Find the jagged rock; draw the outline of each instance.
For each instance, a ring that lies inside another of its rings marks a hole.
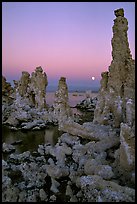
[[[87,175],[89,176],[82,176],[78,178],[77,179],[76,184],[82,191],[84,195],[83,197],[87,199],[85,200],[88,202],[98,202],[98,199],[102,201],[100,202],[134,202],[135,196],[135,191],[134,189],[122,186],[119,185],[114,182],[110,181],[105,181],[102,177],[95,175],[91,176]]]
[[[3,102],[8,103],[12,101],[12,97],[13,89],[10,83],[6,81],[6,79],[3,75],[2,78],[2,102],[5,103]]]
[[[128,22],[124,15],[124,9],[119,9],[114,11],[116,18],[114,21],[113,29],[112,48],[112,61],[109,67],[109,71],[102,73],[101,87],[98,96],[98,100],[94,114],[94,118],[93,122],[96,123],[108,125],[108,124],[114,127],[120,127],[120,158],[118,164],[125,175],[125,177],[131,177],[134,168],[135,148],[134,144],[135,142],[134,138],[135,132],[134,134],[135,120],[135,60],[133,60],[130,52],[127,34],[128,28]],[[126,172],[125,169],[129,169]]]
[[[30,129],[36,126],[37,126],[36,122],[35,120],[40,118],[44,121],[42,121],[43,125],[38,123],[38,127],[35,127],[39,129],[45,127],[45,123],[46,119],[51,121],[55,120],[51,117],[51,113],[48,113],[46,110],[47,105],[46,104],[46,87],[48,83],[47,81],[47,77],[45,71],[43,74],[43,71],[41,67],[37,67],[30,77],[29,72],[22,72],[22,75],[19,81],[14,81],[14,94],[11,95],[14,97],[13,103],[9,106],[7,102],[6,106],[4,102],[3,107],[3,124],[7,124],[11,126],[18,127],[19,125],[20,127],[23,122],[28,122],[29,120],[29,124],[22,128],[26,129]],[[5,78],[3,78],[3,94],[5,93],[4,89],[5,91],[6,83]]]
[[[114,136],[112,143],[118,143],[119,139],[117,136],[116,131],[117,130],[114,130],[109,132],[110,128],[110,126],[107,127],[98,125],[91,123],[87,123],[87,126],[85,122],[85,124],[81,125],[77,123],[72,121],[73,120],[69,120],[62,122],[59,126],[59,130],[62,131],[63,131],[75,136],[79,136],[83,138],[95,141],[98,141],[103,139],[106,140],[111,141]]]
[[[89,111],[94,112],[96,106],[97,100],[96,96],[95,98],[90,97],[86,97],[86,99],[85,99],[76,105],[76,108],[80,108],[78,109]]]
[[[37,202],[39,199],[45,201],[50,201],[49,192],[42,189],[44,185],[50,185],[46,181],[47,174],[51,179],[51,184],[52,185],[48,186],[50,190],[57,195],[61,193],[60,190],[61,184],[59,180],[67,177],[71,180],[68,184],[66,190],[66,196],[70,195],[69,201],[91,201],[100,200],[107,201],[107,197],[111,201],[113,199],[119,202],[122,196],[122,200],[125,201],[124,196],[126,192],[126,199],[133,202],[134,198],[134,189],[130,189],[119,185],[117,187],[115,182],[106,183],[109,179],[113,178],[113,172],[111,166],[107,164],[106,158],[106,154],[105,150],[110,147],[103,138],[95,148],[91,145],[97,143],[93,142],[89,142],[84,145],[81,144],[79,138],[72,136],[67,133],[65,133],[54,147],[50,145],[39,145],[39,151],[44,156],[31,156],[30,152],[25,152],[22,154],[16,155],[14,154],[10,155],[8,162],[2,162],[4,171],[3,176],[3,187],[11,184],[10,189],[13,186],[12,181],[6,177],[9,173],[9,168],[14,172],[20,171],[24,181],[17,181],[16,185],[20,191],[19,196],[19,200],[23,202],[23,194],[26,202],[32,201]],[[8,190],[3,193],[4,196],[3,201],[6,199]],[[80,189],[76,193],[72,189],[76,188]],[[101,142],[104,142],[105,147],[102,148]],[[91,179],[90,174],[94,174],[92,178],[93,178],[91,183]],[[84,184],[84,178],[86,179],[87,184]],[[45,160],[47,154],[48,156],[48,161]],[[87,174],[87,177],[84,177],[85,174]],[[79,180],[83,178],[82,182]],[[98,148],[100,150],[97,152]],[[72,141],[69,140],[72,138]]]
[[[39,192],[41,201],[48,201],[48,198],[46,197],[48,197],[44,190],[45,189],[40,189],[40,191]]]
[[[124,17],[124,12],[123,8],[119,9],[114,11],[114,12],[116,16],[116,17],[120,16]]]
[[[18,91],[21,97],[25,97],[25,96],[27,93],[28,84],[30,83],[30,74],[27,72],[23,71],[22,74],[22,75],[19,81],[17,82],[16,80],[16,86],[18,87]]]
[[[110,124],[116,127],[120,127],[120,123],[129,121],[129,117],[133,124],[135,117],[134,119],[135,87],[135,62],[132,58],[130,52],[128,40],[127,36],[128,24],[127,20],[124,16],[124,9],[119,9],[115,11],[116,18],[117,17],[114,21],[113,31],[112,46],[112,61],[109,67],[109,71],[102,73],[101,87],[98,96],[98,100],[96,108],[94,113],[94,122],[98,122],[101,124]],[[131,100],[133,108],[129,111],[128,105]]]
[[[28,72],[24,72],[23,70],[21,78],[17,83],[17,81],[13,83],[16,83],[16,91],[21,97],[29,99],[28,100],[30,105],[35,106],[35,108],[39,108],[41,109],[46,107],[46,97],[45,99],[46,91],[46,87],[48,83],[47,80],[47,76],[45,72],[43,73],[42,73],[43,71],[41,67],[36,67],[35,72],[32,73],[30,78],[30,74]]]
[[[112,167],[108,165],[104,165],[98,164],[98,162],[94,159],[91,160],[90,158],[89,160],[87,160],[84,167],[84,171],[86,175],[98,175],[107,180],[110,180],[114,175],[113,170],[112,172]]]
[[[135,169],[135,134],[134,134],[132,129],[131,128],[131,127],[126,124],[121,123],[123,124],[121,124],[120,141],[121,142],[120,149],[120,167],[125,171],[123,172],[127,171],[125,172],[130,172]]]
[[[39,126],[41,126],[41,123],[43,126],[43,120],[38,119],[40,120],[35,119],[31,122],[23,123],[21,125],[22,129],[24,129],[28,130],[33,128],[34,130],[34,127]]]
[[[54,193],[58,193],[59,192],[58,188],[60,185],[60,183],[55,180],[56,179],[51,178],[52,184],[50,190]]]
[[[55,202],[56,201],[56,197],[57,196],[53,195],[51,197],[50,195],[50,200],[48,201],[52,202]]]
[[[3,143],[2,150],[4,153],[11,153],[15,151],[15,147],[14,146],[9,144]]]
[[[76,137],[78,136],[74,137],[71,135],[67,133],[63,133],[65,134],[62,134],[60,138],[58,140],[59,144],[60,142],[65,143],[70,146],[71,145],[72,146],[76,144],[79,144],[80,142],[78,137]]]
[[[33,102],[34,102],[36,108],[40,108],[41,109],[46,107],[46,86],[48,85],[47,76],[45,72],[43,74],[43,71],[41,67],[36,67],[35,72],[32,73],[31,79],[31,83],[29,85],[29,93],[31,97]]]
[[[53,106],[54,108],[54,116],[59,122],[67,120],[67,118],[72,116],[72,112],[68,103],[68,88],[66,83],[66,79],[65,77],[61,77],[59,81],[58,88],[58,89],[55,93],[55,98]]]
[[[14,98],[14,94],[13,96],[14,91],[10,83],[6,81],[6,79],[3,75],[2,77],[2,122],[4,122],[10,115],[10,106],[13,102]]]
[[[39,195],[39,191],[34,189],[35,190],[32,190],[28,191],[27,198],[26,197],[26,202],[37,202],[37,198]]]
[[[19,189],[18,188],[11,185],[12,186],[8,186],[7,189],[3,189],[2,202],[17,202],[19,193]]]
[[[51,164],[53,165],[46,165],[46,169],[49,176],[55,179],[56,179],[70,175],[69,174],[69,168],[65,166],[66,167],[55,166],[57,165]]]
[[[62,146],[61,144],[61,146],[57,144],[55,147],[54,156],[55,156],[57,161],[57,165],[62,167],[65,166],[66,155],[71,155],[72,153],[72,149],[65,144],[64,142]]]

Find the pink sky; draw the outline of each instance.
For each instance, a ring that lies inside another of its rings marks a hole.
[[[76,3],[68,2],[67,3],[53,2],[49,3],[45,2],[4,2],[2,5],[2,74],[10,80],[19,79],[22,71],[27,71],[30,73],[38,66],[42,66],[48,77],[49,81],[53,81],[60,78],[62,76],[67,77],[68,81],[81,82],[84,80],[88,84],[91,79],[91,76],[94,76],[100,80],[101,72],[106,71],[111,62],[111,44],[113,20],[115,19],[114,10],[122,7],[125,11],[125,16],[128,20],[129,24],[129,29],[128,33],[131,52],[134,59],[135,55],[135,4],[126,2],[85,2],[74,2]]]

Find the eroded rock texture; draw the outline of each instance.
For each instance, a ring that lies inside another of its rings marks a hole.
[[[44,72],[43,74],[43,71],[41,67],[37,67],[30,77],[30,74],[27,72],[22,72],[22,74],[21,79],[17,82],[16,80],[14,83],[16,88],[16,92],[19,93],[20,96],[24,98],[27,98],[30,105],[35,106],[33,107],[39,108],[41,109],[46,107],[46,87],[48,83],[46,73]]]
[[[130,118],[130,123],[134,124],[134,112],[135,90],[135,62],[132,58],[130,52],[128,40],[127,36],[128,24],[127,19],[123,16],[124,14],[123,8],[114,12],[117,17],[114,21],[113,31],[112,46],[112,61],[108,72],[102,72],[101,88],[99,93],[97,106],[95,111],[94,122],[98,122],[101,124],[108,124],[112,123],[116,127],[120,127],[120,122],[125,122],[125,123],[129,121],[129,115],[133,115]],[[129,112],[129,102],[132,107]]]
[[[14,99],[14,95],[13,93],[14,91],[10,83],[7,82],[5,77],[3,75],[2,78],[2,121],[5,121],[9,116],[9,112],[10,108],[9,108],[12,103],[13,103]]]
[[[42,126],[46,123],[48,115],[47,111],[46,98],[46,87],[48,83],[46,73],[44,72],[43,74],[43,71],[41,67],[37,67],[31,76],[28,72],[23,71],[21,77],[19,81],[14,80],[14,90],[12,90],[12,95],[13,99],[11,105],[7,102],[6,102],[2,104],[3,112],[3,124],[4,124],[16,127],[20,127],[26,129],[30,129],[40,124],[42,124]],[[2,86],[3,92],[3,100],[6,99],[6,100],[10,98],[10,96],[11,88],[9,84],[7,84],[5,78],[3,78],[3,82]],[[51,121],[52,119],[49,115],[49,120]]]
[[[53,106],[54,108],[54,112],[55,118],[57,118],[59,122],[64,121],[65,121],[70,117],[72,116],[72,112],[69,105],[68,96],[68,88],[66,83],[66,79],[65,77],[61,77],[59,81],[58,88],[58,89],[55,93],[55,98]]]
[[[8,103],[12,100],[12,98],[13,88],[12,88],[10,83],[6,81],[6,79],[3,75],[2,78],[2,103],[5,103],[3,102]]]
[[[134,154],[135,118],[135,62],[132,58],[129,47],[128,39],[127,35],[128,27],[128,22],[124,15],[124,9],[119,9],[114,11],[116,18],[114,21],[113,29],[112,48],[112,61],[108,71],[102,73],[101,87],[99,92],[98,101],[94,114],[94,118],[93,122],[101,124],[109,125],[120,128],[120,140],[121,144],[120,148],[119,157],[120,166],[123,170],[127,169],[131,171],[134,169]]]

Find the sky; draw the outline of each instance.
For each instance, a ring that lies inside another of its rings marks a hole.
[[[23,71],[27,71],[31,74],[35,69],[36,67],[41,66],[46,73],[48,78],[48,87],[57,86],[61,76],[66,77],[68,86],[71,90],[72,87],[81,88],[87,87],[91,88],[100,86],[101,72],[107,71],[112,59],[111,53],[112,49],[111,45],[113,20],[115,19],[114,10],[120,8],[124,8],[125,16],[127,18],[129,27],[128,34],[129,44],[133,58],[135,58],[135,2],[2,2],[2,74],[6,77],[7,81],[12,82],[12,80],[19,80]],[[94,75],[95,80],[91,80]]]

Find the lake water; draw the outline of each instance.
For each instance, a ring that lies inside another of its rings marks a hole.
[[[16,150],[15,153],[23,153],[24,151],[28,151],[32,152],[37,150],[39,144],[50,143],[51,145],[55,145],[59,139],[57,138],[63,134],[63,132],[58,131],[58,126],[48,126],[48,128],[43,130],[33,130],[26,131],[24,132],[20,130],[14,131],[5,126],[3,126],[2,129],[2,142],[4,142],[8,144],[12,144],[12,143],[20,140],[24,141],[21,144],[15,145]],[[85,93],[69,93],[69,103],[71,107],[73,107],[78,103],[84,99],[85,99]],[[47,93],[47,102],[51,107],[54,101],[54,95],[55,93],[51,92],[53,93]],[[77,112],[80,116],[82,113],[75,108],[72,108],[74,113]],[[93,92],[93,97],[96,97],[97,94],[94,94]]]
[[[69,104],[71,107],[75,107],[77,104],[78,103],[85,99],[86,97],[86,93],[84,92],[71,92],[73,93],[68,93],[69,100]],[[47,105],[48,103],[51,107],[54,101],[54,97],[55,93],[53,92],[47,92],[46,95],[46,99]],[[93,98],[97,96],[97,93],[92,93],[91,95]]]
[[[2,128],[2,142],[4,142],[8,144],[12,144],[12,143],[17,141],[22,140],[22,143],[20,144],[15,145],[16,150],[15,153],[23,153],[24,151],[28,151],[32,152],[37,150],[38,149],[38,145],[40,144],[51,143],[49,144],[54,145],[57,143],[59,135],[60,137],[62,133],[63,132],[58,131],[58,126],[50,126],[46,129],[42,130],[37,130],[31,131],[33,130],[26,131],[24,132],[20,130],[14,131],[9,129],[8,127],[4,126]],[[5,157],[6,159],[6,156]]]

